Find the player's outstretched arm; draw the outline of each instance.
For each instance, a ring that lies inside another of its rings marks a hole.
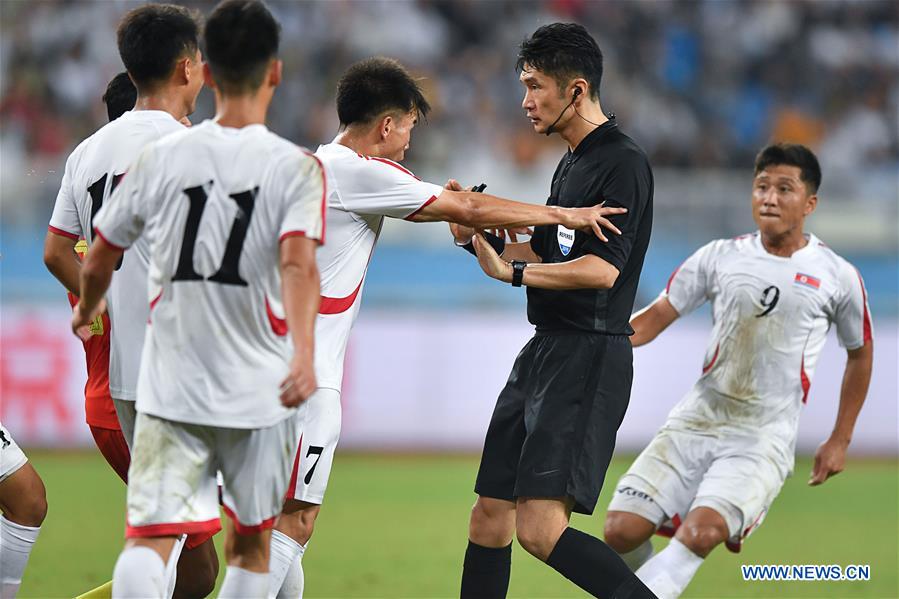
[[[521,203],[474,191],[456,191],[445,189],[436,199],[411,217],[413,222],[426,222],[445,221],[479,229],[502,228],[506,229],[531,226],[560,224],[569,228],[593,233],[603,240],[607,240],[603,228],[620,235],[620,230],[605,217],[627,212],[625,208],[609,208],[598,205],[588,208],[567,208]]]
[[[80,277],[79,302],[74,308],[72,320],[72,330],[83,340],[91,334],[85,329],[94,319],[106,309],[104,296],[109,287],[114,269],[123,254],[124,250],[107,242],[104,238],[99,236],[94,241],[81,268]]]
[[[285,314],[294,349],[294,355],[290,364],[288,376],[282,383],[280,401],[287,407],[295,407],[312,395],[316,388],[316,381],[314,371],[314,328],[320,302],[320,284],[319,273],[315,259],[315,252],[318,245],[317,240],[300,236],[289,236],[280,243],[280,270],[282,281],[282,291]]]
[[[665,296],[659,298],[647,307],[637,312],[631,317],[630,324],[635,331],[631,338],[632,345],[636,347],[647,344],[653,340],[680,316]]]
[[[817,448],[814,465],[808,484],[813,486],[820,485],[832,476],[842,471],[844,467],[845,457],[853,432],[856,420],[865,400],[870,381],[873,363],[873,341],[869,339],[862,347],[847,351],[847,362],[842,383],[838,413],[833,431],[828,439]]]
[[[50,272],[68,291],[77,296],[80,291],[80,276],[81,264],[75,252],[76,239],[49,231],[45,237],[44,254],[44,263]]]

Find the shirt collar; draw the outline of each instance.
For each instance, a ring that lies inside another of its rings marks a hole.
[[[581,140],[573,152],[569,149],[569,153],[576,158],[582,155],[599,139],[610,131],[617,129],[617,122],[613,117],[597,127]]]

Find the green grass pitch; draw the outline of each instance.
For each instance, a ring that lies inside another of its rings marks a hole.
[[[338,454],[325,504],[304,561],[307,599],[323,597],[457,597],[477,460],[476,456]],[[899,468],[895,459],[852,459],[845,472],[816,489],[805,486],[811,461],[802,458],[763,525],[750,539],[739,556],[717,548],[700,570],[684,597],[899,597],[897,538],[899,531]],[[122,545],[124,487],[97,453],[32,453],[30,458],[46,483],[50,508],[18,597],[71,597],[110,579],[113,565]],[[870,582],[743,582],[740,573],[740,564],[870,564]],[[582,597],[586,595],[549,568],[515,546],[510,597]],[[598,512],[593,517],[575,516],[572,525],[593,534],[601,534],[604,510],[614,483],[633,458],[618,458],[611,467]],[[666,542],[657,538],[657,548]]]

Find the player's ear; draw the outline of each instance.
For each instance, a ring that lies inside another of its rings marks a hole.
[[[394,119],[390,113],[381,118],[379,132],[382,139],[386,139],[395,126]]]
[[[205,85],[210,88],[214,90],[217,86],[216,85],[208,62],[203,63],[203,76]]]
[[[282,79],[283,69],[283,62],[279,59],[274,59],[269,67],[268,82],[271,87],[277,87],[280,83]]]
[[[804,210],[803,215],[806,216],[810,215],[815,210],[817,205],[818,199],[816,194],[812,194],[806,198],[806,204]]]

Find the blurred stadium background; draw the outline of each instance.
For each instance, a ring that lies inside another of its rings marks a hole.
[[[840,517],[855,509],[881,512],[882,519],[863,522],[849,534],[862,538],[889,532],[893,542],[846,559],[885,559],[893,573],[884,586],[843,587],[836,595],[897,596],[897,386],[899,295],[899,4],[891,1],[604,1],[338,0],[313,2],[268,2],[283,26],[284,83],[275,98],[269,126],[278,133],[313,149],[338,132],[332,96],[339,75],[352,61],[377,53],[397,58],[422,78],[435,111],[415,132],[406,164],[421,177],[439,183],[452,176],[467,184],[486,182],[492,194],[543,203],[562,147],[560,140],[535,136],[520,107],[521,91],[514,68],[517,43],[541,24],[558,20],[582,22],[596,37],[605,55],[602,104],[649,153],[656,174],[655,225],[637,303],[642,307],[660,291],[672,270],[701,243],[753,230],[748,200],[754,153],[770,139],[807,143],[819,154],[824,174],[819,207],[808,228],[857,266],[866,281],[875,327],[875,373],[850,453],[857,460],[843,477],[845,484],[866,484],[852,472],[875,468],[880,486],[858,492],[803,489],[803,469],[791,483],[798,515],[829,492],[850,502],[825,501]],[[120,1],[0,1],[0,351],[2,420],[25,449],[54,448],[34,454],[38,468],[45,464],[51,507],[73,491],[62,483],[70,464],[99,474],[90,494],[116,496],[102,512],[114,542],[104,563],[110,570],[120,536],[120,487],[91,454],[61,454],[93,449],[83,418],[84,359],[79,344],[68,332],[69,313],[63,290],[42,265],[42,243],[67,154],[106,120],[100,97],[109,78],[122,69],[115,45],[116,21],[135,3]],[[478,452],[495,399],[517,351],[529,335],[523,293],[487,279],[467,255],[454,248],[444,226],[390,222],[383,233],[370,270],[360,319],[350,345],[345,389],[342,449],[362,453],[347,458],[348,472],[362,471],[365,452]],[[618,442],[623,454],[640,451],[699,373],[709,321],[703,309],[636,354],[635,389]],[[835,413],[845,354],[831,338],[819,364],[801,426],[800,450],[808,455],[829,433]],[[464,477],[451,474],[462,515],[442,542],[452,548],[448,586],[408,586],[400,595],[452,594],[476,461],[465,458]],[[836,592],[819,587],[749,587],[743,592],[718,585],[701,571],[696,588],[705,596],[767,593],[809,597]],[[798,518],[761,529],[771,547],[802,534]],[[325,596],[390,596],[392,587],[359,585],[320,589]],[[332,490],[333,501],[388,507],[392,500],[379,494],[369,504],[364,485],[339,499],[344,483]],[[81,590],[81,585],[54,587],[48,579],[31,588],[32,597]],[[567,586],[547,587],[519,585],[518,597],[570,592]],[[212,93],[203,91],[193,122],[212,116]],[[325,555],[328,519],[324,509],[320,544]],[[442,518],[440,500],[422,519]],[[814,508],[818,525],[834,515]],[[68,504],[70,518],[82,518],[78,504]],[[806,563],[800,552],[780,563]],[[39,542],[33,561],[50,554]],[[213,3],[183,2],[206,12]],[[423,461],[425,472],[445,462]],[[334,479],[344,480],[338,456]],[[446,457],[447,469],[464,468]]]

